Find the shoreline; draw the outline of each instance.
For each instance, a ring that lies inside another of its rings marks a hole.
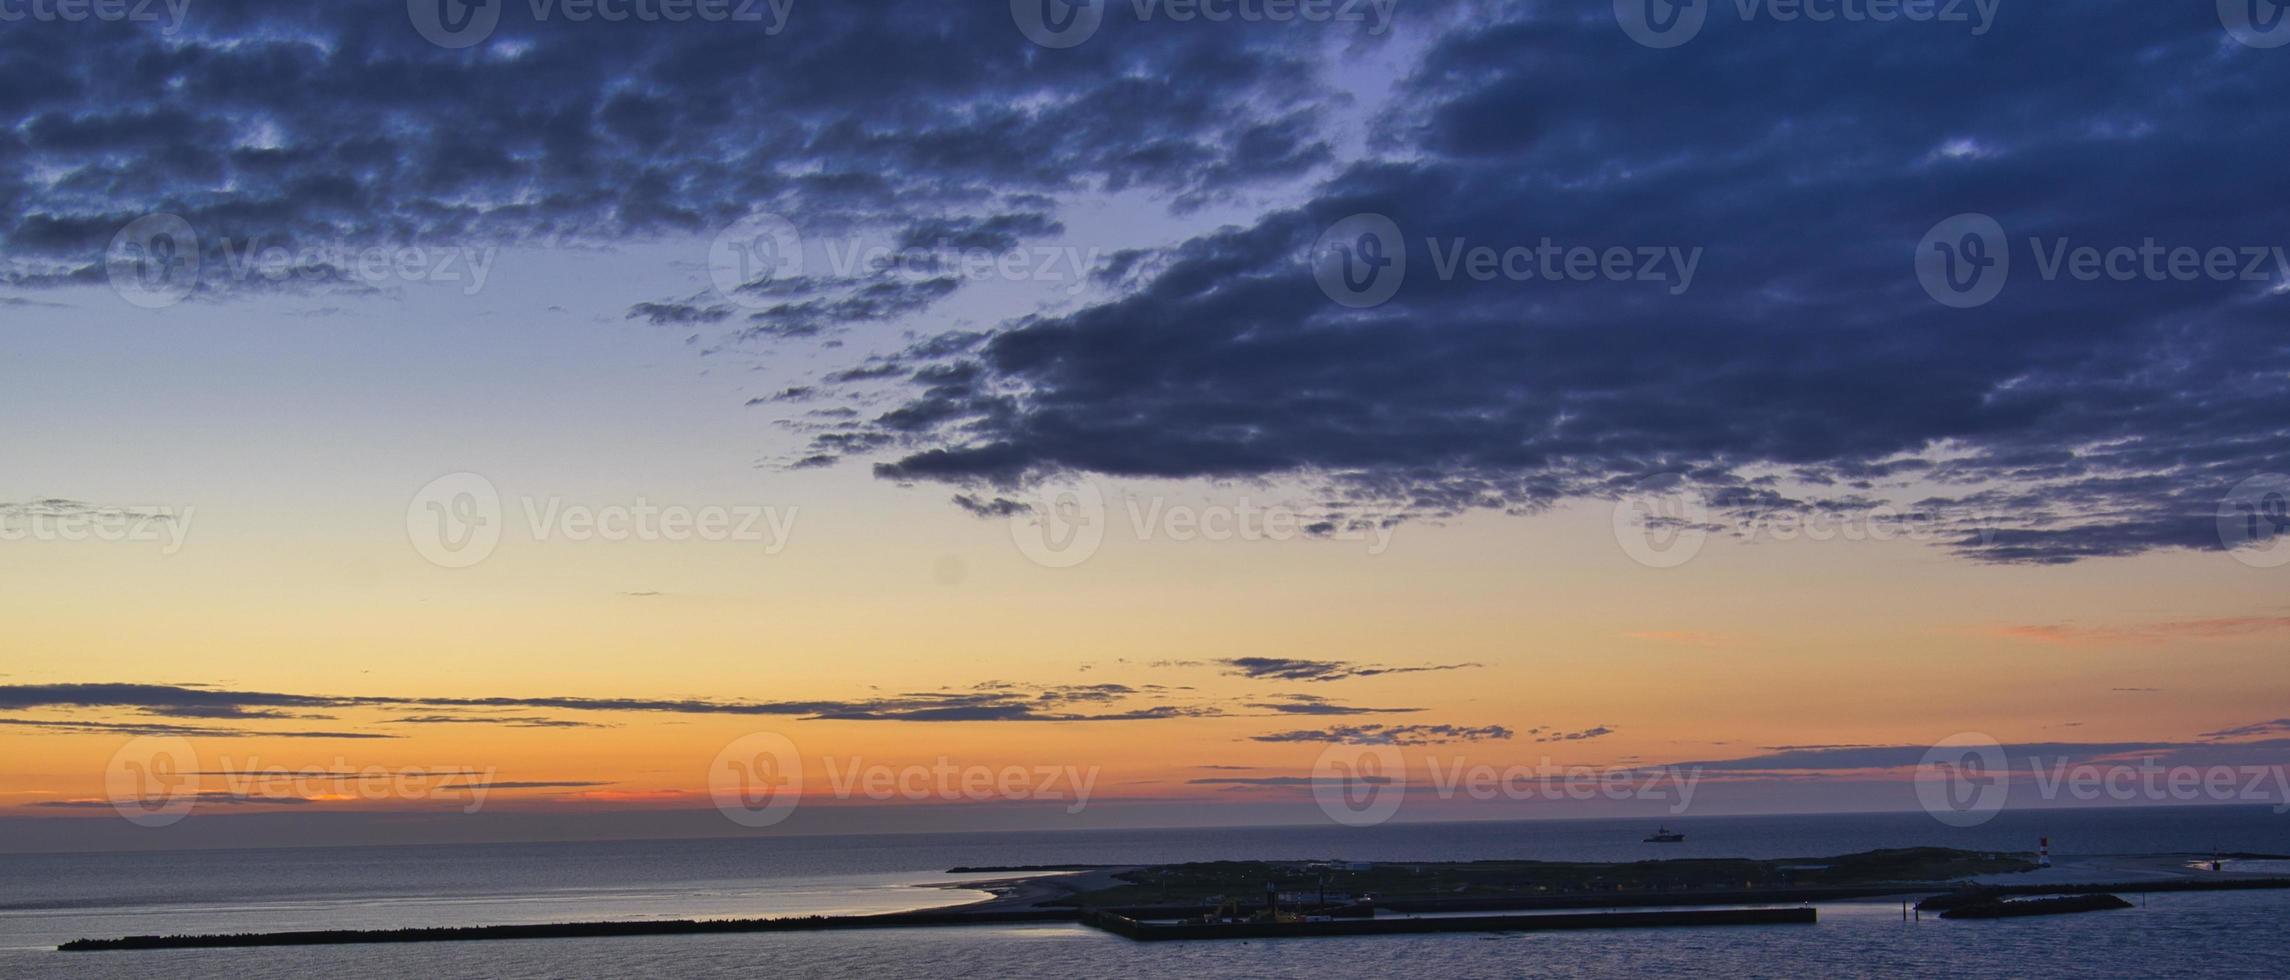
[[[1448,920],[1435,931],[1507,931],[1538,928],[1613,928],[1781,921],[1733,913],[1815,903],[1937,895],[1974,885],[2001,896],[2290,889],[2290,877],[2253,872],[2196,870],[2197,855],[2168,853],[2081,860],[2049,868],[1944,881],[1904,881],[1782,887],[1573,894],[1399,897],[1376,904],[1391,916],[1366,921],[1383,924],[1339,929],[1320,922],[1270,935],[1373,934],[1430,930],[1416,917],[1480,913],[1541,913],[1551,918],[1537,922],[1535,914],[1485,915]],[[1128,884],[1125,875],[1179,866],[1076,866],[1001,877],[928,884],[921,887],[988,891],[988,898],[951,905],[888,913],[736,919],[630,920],[369,930],[344,929],[79,939],[55,947],[64,952],[474,941],[1056,923],[1092,925],[1139,939],[1135,932],[1106,925],[1123,922],[1164,933],[1166,928],[1151,923],[1200,915],[1198,902],[1117,905],[1089,904],[1083,898]]]
[[[1119,883],[1118,875],[1148,867],[1141,865],[1106,865],[1083,871],[1049,871],[1023,876],[955,882],[931,886],[949,889],[987,891],[992,897],[962,904],[924,910],[933,912],[966,910],[985,913],[1025,909],[1114,886]]]

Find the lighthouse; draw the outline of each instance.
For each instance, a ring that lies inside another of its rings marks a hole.
[[[2039,867],[2052,867],[2049,851],[2049,841],[2048,836],[2039,837],[2039,852],[2038,863]]]

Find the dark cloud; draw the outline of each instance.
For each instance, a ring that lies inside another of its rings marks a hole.
[[[919,692],[867,699],[756,702],[702,699],[539,697],[425,697],[304,695],[146,684],[95,684],[0,685],[0,711],[66,708],[123,708],[147,714],[176,715],[191,710],[218,717],[263,717],[244,713],[273,708],[401,708],[442,710],[388,719],[399,724],[478,724],[553,728],[600,727],[593,723],[534,714],[482,714],[487,709],[503,711],[615,712],[767,716],[864,721],[946,722],[969,721],[1133,721],[1205,716],[1220,713],[1216,707],[1178,704],[1114,705],[1131,699],[1166,696],[1172,689],[1156,685],[1091,684],[1042,687],[992,682],[967,691]],[[0,724],[66,730],[174,734],[386,738],[396,735],[220,729],[157,723],[1,720]]]
[[[775,304],[748,314],[746,327],[734,333],[730,340],[812,337],[847,325],[891,320],[926,309],[956,291],[962,283],[951,275],[909,280],[892,272],[876,271],[856,279],[836,297]],[[645,315],[655,323],[663,322],[659,316],[631,310],[630,317]],[[669,306],[679,316],[692,308],[690,304]],[[865,375],[838,375],[838,381],[863,380]],[[729,309],[711,306],[707,312]],[[649,308],[662,304],[640,304]]]
[[[2226,728],[2215,731],[2201,733],[2200,737],[2207,740],[2218,740],[2239,739],[2265,735],[2290,735],[2290,718],[2279,718],[2270,720]]]
[[[1292,479],[1359,504],[1429,518],[1478,509],[1533,511],[1571,498],[1613,498],[1655,483],[1701,499],[1728,523],[1897,502],[1920,513],[1938,543],[1981,561],[2049,564],[2175,548],[2220,549],[2220,504],[2245,477],[2289,471],[2290,346],[2281,342],[2284,273],[2269,250],[2258,281],[2085,281],[2043,271],[2029,240],[2096,246],[2284,247],[2278,201],[2290,178],[2265,163],[2290,152],[2290,121],[2251,109],[2290,81],[2290,61],[2229,41],[2209,6],[2114,2],[2016,9],[1988,34],[1839,21],[1809,33],[1715,17],[1702,38],[1674,50],[1640,48],[1606,16],[1563,5],[1507,5],[1439,37],[1374,137],[1390,156],[1349,166],[1302,204],[1123,263],[1126,294],[1074,312],[1016,320],[959,361],[976,369],[969,383],[914,396],[931,426],[895,428],[903,452],[876,467],[886,478],[1005,488],[1072,472],[1155,479]],[[1704,249],[1694,281],[1489,281],[1435,272],[1454,242],[1536,248],[1546,236],[1563,246]],[[2016,264],[2002,297],[1976,310],[1942,308],[1912,273],[1918,242],[1944,217],[1990,213],[2007,229]],[[1301,257],[1332,223],[1360,212],[1388,216],[1402,229],[1407,278],[1388,304],[1356,311],[1328,301]]]
[[[0,710],[52,707],[132,707],[159,712],[207,711],[214,712],[243,711],[252,708],[324,708],[353,704],[355,699],[229,690],[171,685],[124,683],[62,684],[0,685]]]
[[[1423,48],[1385,112],[1357,120],[1341,84],[1372,35],[1274,24],[1181,25],[1112,16],[1092,43],[1054,52],[1024,42],[1000,6],[908,0],[804,6],[792,25],[541,23],[512,3],[491,42],[460,52],[428,45],[393,4],[273,4],[211,0],[173,37],[125,24],[0,33],[0,282],[34,287],[102,281],[99,255],[127,220],[160,210],[188,217],[221,276],[224,245],[585,244],[706,235],[758,211],[786,217],[806,236],[932,251],[1009,249],[1068,233],[1059,200],[1137,191],[1178,212],[1312,183],[1291,205],[1164,247],[1120,242],[1090,275],[1112,298],[918,340],[898,356],[821,373],[822,398],[895,393],[895,405],[812,430],[796,468],[866,457],[886,479],[952,484],[972,511],[1000,513],[1009,489],[1055,475],[1292,481],[1330,503],[1326,524],[1542,508],[1658,486],[1701,499],[1716,529],[1779,516],[1905,506],[1941,545],[1982,561],[2044,563],[2221,545],[2220,505],[2249,476],[2290,472],[2290,347],[2279,339],[2284,270],[2261,264],[2262,282],[2046,276],[2030,242],[2280,249],[2290,122],[2259,109],[2290,80],[2290,61],[2230,41],[2207,5],[2118,0],[2016,9],[1979,36],[1951,25],[1853,22],[1785,26],[1716,16],[1695,43],[1660,51],[1634,44],[1605,13],[1561,4],[1415,4],[1406,22]],[[962,281],[928,259],[781,276],[631,306],[625,315],[742,344],[830,335],[935,309]],[[1915,282],[1913,251],[1938,220],[1964,211],[1995,215],[2012,237],[2014,276],[2000,299],[1972,311],[1941,308]],[[1302,259],[1333,222],[1363,212],[1394,220],[1410,270],[1391,301],[1365,310],[1332,304]],[[1454,245],[1536,248],[1544,241],[1679,259],[1663,281],[1483,281],[1438,271]],[[322,254],[296,265],[320,289],[355,285],[343,265]],[[1336,156],[1358,128],[1368,155]]]
[[[901,235],[898,245],[901,249],[936,251],[944,250],[997,252],[1009,250],[1028,240],[1062,233],[1064,227],[1051,214],[1035,212],[1005,214],[983,219],[974,218],[930,219],[914,223]]]
[[[686,326],[722,322],[734,313],[734,307],[720,304],[704,306],[691,303],[663,302],[644,302],[633,305],[627,313],[629,319],[644,319],[657,326]]]
[[[1213,31],[1166,30],[1167,25],[1109,21],[1093,44],[1054,53],[1025,42],[1003,6],[907,0],[803,6],[785,25],[739,22],[625,24],[543,17],[512,3],[485,44],[445,51],[416,33],[402,4],[281,4],[244,0],[200,0],[181,30],[166,35],[131,24],[75,23],[68,44],[49,31],[9,31],[0,41],[0,239],[8,246],[0,280],[30,287],[102,280],[100,254],[122,225],[147,212],[179,213],[197,230],[211,292],[262,282],[225,276],[225,242],[289,247],[459,243],[577,245],[713,232],[752,212],[776,213],[816,236],[880,227],[892,243],[926,249],[997,249],[1064,230],[1049,208],[1064,192],[1146,190],[1186,206],[1223,199],[1265,179],[1286,178],[1329,159],[1319,108],[1341,100],[1329,87],[1296,83],[1314,72],[1313,56],[1277,25],[1226,24]],[[867,291],[896,284],[860,282],[840,301],[766,311],[752,330],[788,335],[925,306],[951,285],[892,296]],[[715,324],[739,313],[720,304],[662,300],[629,311],[656,324]],[[341,262],[299,262],[300,282],[347,283]]]
[[[189,704],[185,705],[155,706],[144,710],[150,714],[170,717],[204,719],[261,720],[280,719],[329,720],[334,716],[328,714],[296,712],[262,708],[252,708],[241,705]]]
[[[159,723],[0,718],[0,725],[67,734],[169,735],[209,737],[248,737],[255,736],[281,738],[333,739],[384,739],[398,736],[386,734],[348,731],[243,729]]]
[[[982,499],[968,494],[957,494],[952,498],[955,504],[965,510],[980,517],[991,518],[1005,518],[1030,512],[1032,506],[1024,502],[1003,498]]]

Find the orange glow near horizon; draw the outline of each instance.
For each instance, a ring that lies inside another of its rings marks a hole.
[[[210,769],[471,769],[504,784],[577,784],[499,789],[490,806],[569,811],[707,805],[709,763],[724,746],[755,731],[786,735],[806,760],[801,792],[826,800],[831,766],[1085,767],[1097,773],[1097,797],[1221,801],[1279,795],[1283,790],[1195,781],[1220,774],[1307,776],[1324,745],[1260,738],[1335,725],[1502,727],[1511,735],[1408,750],[1487,765],[1634,766],[1741,757],[1791,745],[1921,745],[1963,730],[2020,742],[2193,741],[2205,732],[2276,717],[2290,685],[2272,652],[2290,620],[2265,614],[2276,600],[2214,555],[2148,555],[2136,579],[2098,569],[1972,567],[1915,544],[1716,543],[1688,566],[1654,571],[1629,562],[1593,509],[1402,528],[1384,555],[1351,554],[1341,542],[1114,542],[1078,569],[1041,569],[1015,553],[1006,527],[906,501],[897,525],[807,524],[805,547],[766,559],[701,550],[676,576],[706,587],[635,590],[629,568],[666,568],[656,546],[602,546],[511,556],[470,573],[442,573],[406,559],[329,559],[322,548],[265,552],[239,543],[156,562],[116,555],[0,572],[0,608],[18,627],[9,685],[129,681],[331,697],[600,698],[863,702],[895,695],[1120,684],[1130,691],[1108,702],[1064,704],[1074,714],[1168,707],[1177,717],[1097,721],[908,721],[507,707],[459,714],[521,721],[407,724],[416,707],[281,709],[288,717],[194,718],[108,708],[24,710],[10,719],[245,728],[240,738],[190,737]],[[1,727],[0,807],[19,815],[85,815],[56,803],[102,799],[107,765],[126,735]],[[1474,664],[1460,669],[1308,681],[1243,678],[1217,661],[1256,656],[1396,667]],[[99,580],[144,592],[137,617],[121,622],[97,600]],[[410,804],[354,794],[310,794],[306,808],[386,808]],[[1274,711],[1301,696],[1344,707],[1419,711],[1346,715]],[[212,584],[224,575],[277,587],[266,602]],[[261,735],[300,729],[390,735],[382,740]]]

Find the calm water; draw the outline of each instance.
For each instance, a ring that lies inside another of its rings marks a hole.
[[[1920,814],[1693,819],[1686,845],[1649,848],[1640,822],[1602,821],[992,834],[194,852],[0,857],[0,976],[165,976],[435,975],[439,976],[752,975],[760,962],[779,975],[870,976],[985,972],[995,976],[1287,976],[1583,974],[1902,975],[2013,976],[2033,973],[2282,974],[2290,958],[2290,892],[2172,895],[2132,912],[1999,923],[1902,923],[1895,903],[1824,905],[1821,926],[1489,937],[1449,936],[1139,945],[1073,926],[215,951],[55,954],[52,945],[70,938],[129,934],[876,911],[946,904],[978,895],[943,889],[952,865],[1155,862],[1257,857],[1435,860],[1514,857],[1605,860],[1720,855],[1807,857],[1913,843],[2024,851],[2048,833],[2059,856],[2227,849],[2290,854],[2290,819],[2260,807],[2008,813],[1975,830],[1946,829]]]

